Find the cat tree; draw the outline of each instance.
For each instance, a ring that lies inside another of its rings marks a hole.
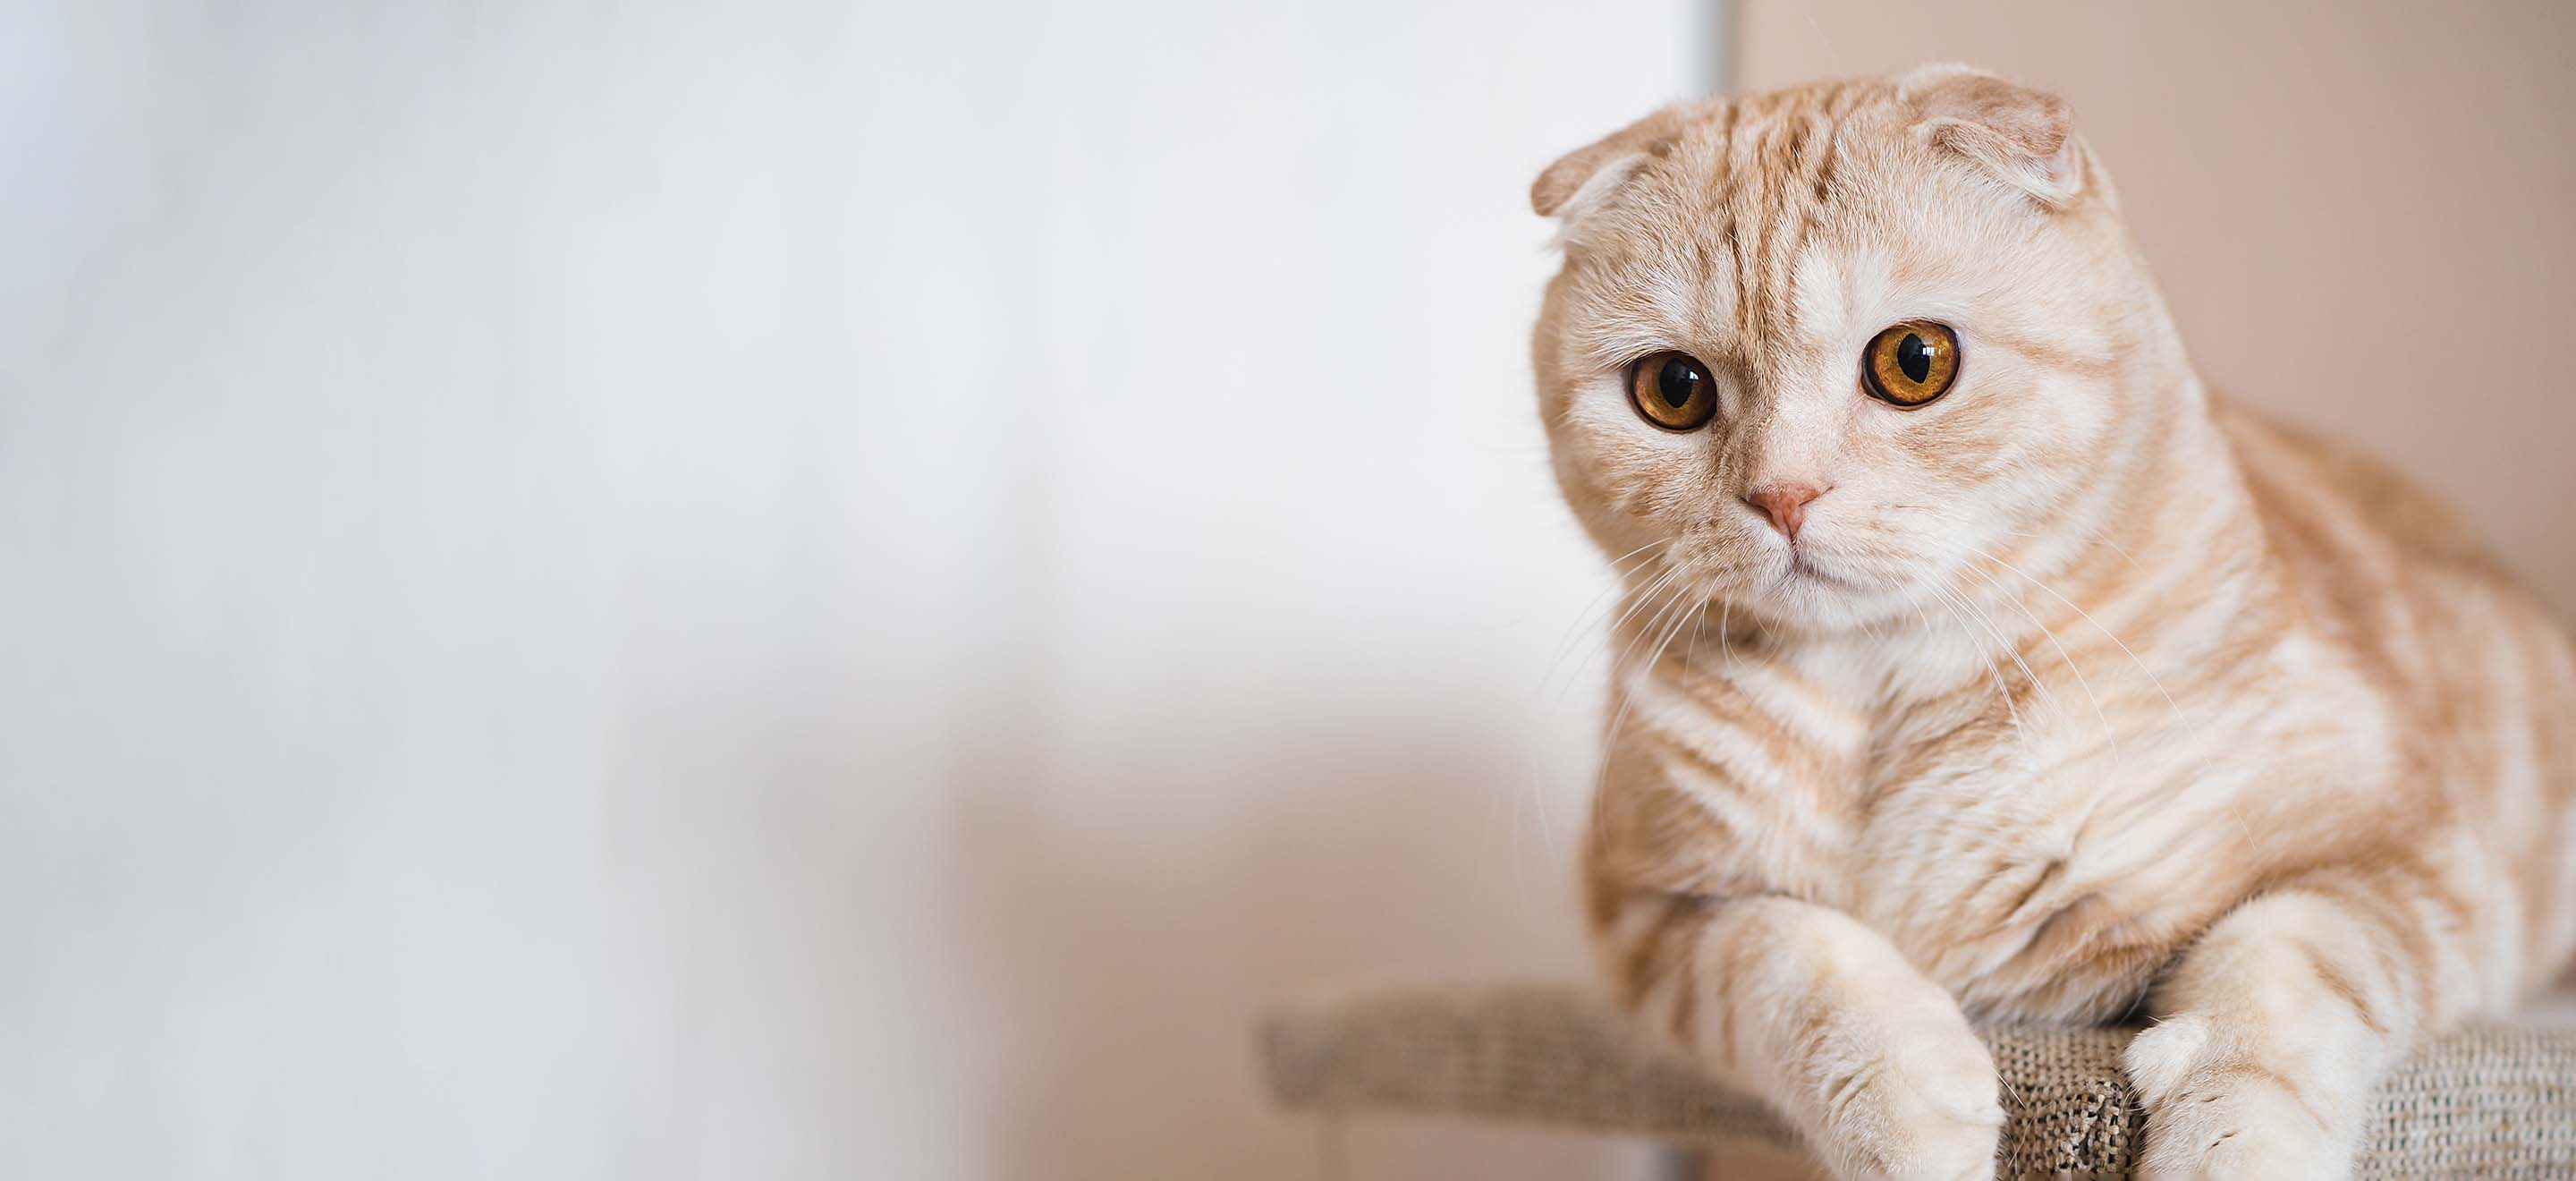
[[[1762,1106],[1705,1078],[1690,1065],[1636,1037],[1601,1000],[1581,988],[1522,987],[1402,991],[1284,1011],[1263,1022],[1259,1047],[1271,1091],[1283,1106],[1331,1120],[1373,1115],[1446,1114],[1645,1135],[1687,1144],[1797,1146],[1797,1135]],[[2524,1024],[2489,1024],[2462,1030],[2426,1045],[2383,1082],[2355,1175],[2366,1178],[2576,1176],[2576,1025],[2561,1019]],[[1998,1165],[2000,1176],[2128,1176],[2144,1121],[2117,1061],[2128,1029],[2022,1029],[1985,1031],[2004,1085],[2007,1118]]]

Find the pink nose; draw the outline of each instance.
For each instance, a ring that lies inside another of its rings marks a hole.
[[[1821,494],[1822,490],[1807,484],[1775,484],[1754,488],[1744,498],[1766,514],[1775,528],[1793,542],[1804,521],[1806,506]]]

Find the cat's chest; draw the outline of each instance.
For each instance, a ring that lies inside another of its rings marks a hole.
[[[2172,868],[2191,859],[2194,839],[2140,806],[2180,775],[2178,748],[2153,716],[2107,717],[1972,691],[1941,692],[1941,680],[1913,687],[1893,678],[1937,665],[1938,653],[1913,655],[1899,670],[1871,668],[1871,653],[1799,660],[1790,672],[1813,690],[1834,724],[1814,728],[1814,737],[1835,743],[1837,810],[1851,819],[1828,879],[1828,900],[1883,934],[1920,968],[1980,1014],[2033,1019],[2092,1019],[2118,1015],[2160,961],[2166,945],[2193,929],[2195,901],[2177,894]]]
[[[1803,884],[1875,929],[1978,1016],[2035,1020],[2116,1019],[2177,950],[2243,897],[2262,873],[2332,832],[2330,815],[2272,806],[2294,784],[2331,784],[2344,809],[2378,788],[2396,757],[2384,708],[2320,646],[2293,635],[2239,655],[2232,679],[2196,674],[2205,663],[2154,649],[2097,651],[2088,673],[2074,658],[1990,664],[1985,653],[1918,642],[1816,644],[1741,666],[1748,704],[1778,713],[1788,695],[1761,691],[1770,680],[1800,685],[1813,722],[1799,731],[1821,751],[1813,794],[1838,821]],[[2254,675],[2299,691],[2252,697],[2236,685]]]
[[[2100,730],[2023,719],[2020,725],[1889,747],[1858,780],[1860,816],[1845,867],[1846,909],[1890,939],[1909,959],[1981,1017],[2036,1020],[2108,1020],[2125,1011],[2174,949],[2202,927],[2223,894],[2201,869],[2228,859],[2215,824],[2188,822],[2156,804],[2185,770],[2166,736],[2149,728],[2118,742]]]

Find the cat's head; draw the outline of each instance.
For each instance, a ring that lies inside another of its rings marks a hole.
[[[1535,208],[1561,219],[1565,266],[1549,289],[1533,352],[1558,482],[1596,542],[1660,595],[1719,601],[1778,627],[1830,632],[1916,614],[1957,584],[1979,552],[2002,554],[2041,534],[2096,527],[2115,488],[2142,465],[2181,401],[2196,397],[2164,314],[2120,224],[2106,175],[2074,133],[2061,99],[1951,65],[1907,74],[1668,108],[1554,163],[1532,187]]]

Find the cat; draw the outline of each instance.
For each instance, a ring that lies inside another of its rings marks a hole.
[[[2145,1023],[2123,1058],[2147,1111],[2141,1170],[2152,1175],[2326,1177],[2351,1171],[2375,1081],[2420,1038],[2543,986],[2576,947],[2576,657],[2543,606],[2475,545],[2458,517],[2375,461],[2212,397],[2196,375],[2122,220],[2111,182],[2059,98],[1957,65],[1667,108],[1555,162],[1532,185],[1533,206],[1558,220],[1564,266],[1548,286],[1532,349],[1552,465],[1565,500],[1622,579],[1605,747],[1582,871],[1596,950],[1623,1005],[1718,1075],[1765,1097],[1839,1176],[1991,1176],[2002,1118],[1995,1069],[1971,1022]]]

